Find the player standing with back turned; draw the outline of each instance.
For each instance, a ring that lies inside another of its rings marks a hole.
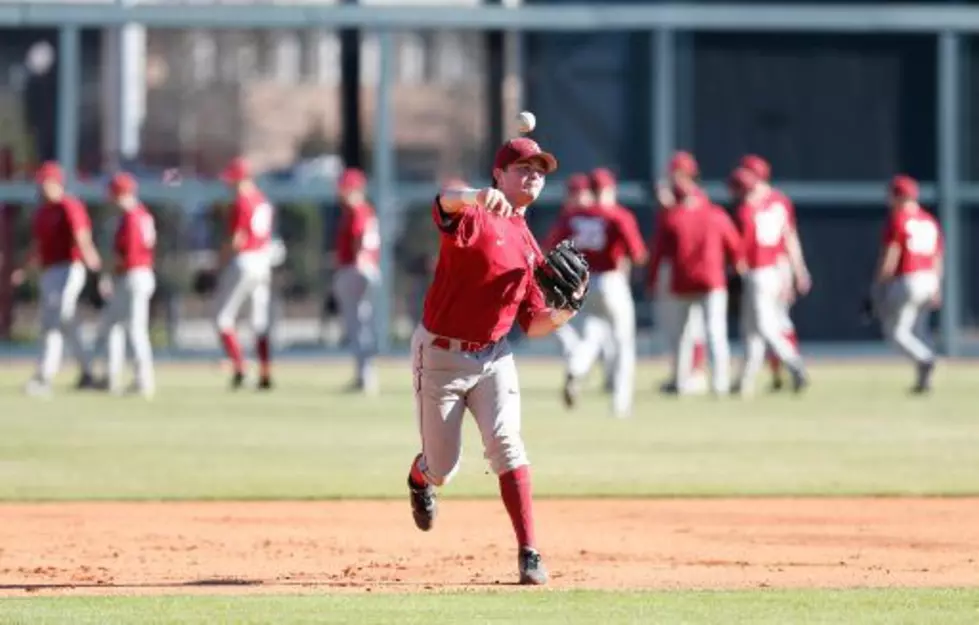
[[[412,338],[414,385],[422,449],[411,465],[408,481],[414,521],[423,532],[431,529],[436,513],[435,487],[447,484],[457,469],[461,452],[461,424],[467,407],[473,414],[482,438],[486,458],[499,480],[500,493],[517,537],[519,579],[522,584],[545,584],[548,578],[535,540],[529,463],[522,438],[519,378],[507,337],[515,319],[531,339],[548,335],[568,321],[580,305],[588,282],[585,270],[574,293],[568,292],[570,308],[549,307],[539,274],[553,271],[561,245],[545,257],[526,223],[525,212],[542,191],[546,175],[556,171],[558,161],[527,137],[507,141],[496,153],[492,173],[495,186],[482,189],[445,189],[436,197],[431,214],[440,232],[441,244],[434,280],[426,295],[423,318]],[[566,257],[557,260],[565,262],[576,258]]]

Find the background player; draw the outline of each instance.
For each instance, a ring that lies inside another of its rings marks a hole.
[[[792,373],[794,390],[799,391],[806,385],[806,377],[798,350],[784,337],[779,321],[780,307],[784,292],[784,278],[778,264],[784,249],[788,248],[793,264],[793,274],[802,276],[797,285],[799,292],[806,293],[809,287],[808,275],[801,263],[801,255],[790,238],[791,231],[790,218],[783,204],[763,187],[758,186],[755,174],[744,168],[738,168],[732,175],[733,186],[741,191],[742,200],[737,209],[737,217],[742,235],[744,256],[747,270],[743,276],[743,289],[741,315],[745,356],[738,389],[742,396],[751,396],[754,392],[754,380],[764,360],[766,344]]]
[[[661,235],[667,214],[677,203],[673,188],[689,189],[689,193],[706,199],[707,195],[697,184],[699,168],[695,158],[687,152],[680,151],[673,156],[668,166],[668,181],[657,184],[657,200],[661,209],[656,213],[656,220],[651,248],[656,248],[656,238]],[[680,314],[680,305],[672,293],[671,264],[669,259],[661,257],[658,274],[655,278],[656,289],[652,294],[654,301],[654,315],[657,325],[661,330],[668,353],[672,354],[681,329]],[[688,325],[690,355],[685,355],[684,362],[689,364],[690,370],[686,375],[687,383],[685,393],[691,395],[707,391],[706,367],[706,332],[702,315],[692,315]],[[677,393],[677,379],[672,375],[660,388],[660,392]],[[672,372],[676,363],[671,364]]]
[[[585,333],[570,357],[564,392],[565,403],[570,407],[576,403],[581,379],[587,374],[610,335],[614,342],[613,355],[614,363],[612,411],[617,418],[629,416],[632,405],[635,369],[635,312],[629,277],[630,264],[644,264],[647,259],[647,251],[635,220],[629,211],[614,201],[614,177],[608,170],[600,169],[592,173],[591,186],[600,201],[591,206],[580,206],[566,212],[549,237],[549,248],[564,239],[572,240],[588,261],[591,273],[590,286],[592,293],[585,306]],[[602,318],[604,327],[593,330],[587,325],[590,317]]]
[[[337,268],[333,280],[333,289],[343,323],[345,340],[355,358],[355,379],[348,390],[374,394],[378,389],[378,380],[372,361],[377,349],[374,322],[373,297],[380,280],[379,265],[381,244],[378,221],[373,208],[365,199],[366,177],[359,169],[346,169],[338,181],[339,200],[342,211],[336,239]]]
[[[153,269],[156,232],[154,217],[137,198],[137,183],[129,174],[121,173],[113,177],[109,185],[109,196],[121,213],[114,239],[115,267],[116,278],[110,303],[104,311],[93,350],[93,357],[108,349],[106,385],[111,392],[118,393],[123,391],[120,378],[123,362],[125,358],[127,336],[133,352],[135,380],[127,392],[140,394],[150,399],[155,391],[152,347],[149,335],[149,314],[150,304],[156,285]]]
[[[680,327],[673,350],[673,374],[679,394],[688,393],[691,350],[690,321],[699,315],[704,320],[711,363],[711,387],[716,395],[726,395],[730,390],[730,351],[727,333],[727,281],[725,273],[725,259],[729,259],[740,275],[744,273],[742,243],[735,227],[729,216],[700,192],[690,176],[678,177],[670,190],[675,201],[673,207],[667,211],[654,247],[649,277],[650,292],[656,291],[660,263],[666,258],[671,265],[671,292],[678,302]]]
[[[32,225],[32,247],[24,267],[14,272],[12,281],[15,285],[23,282],[27,268],[34,266],[40,267],[41,338],[41,352],[35,375],[27,384],[26,391],[34,396],[50,394],[53,379],[60,368],[65,341],[79,363],[81,371],[77,384],[77,388],[90,388],[94,386],[86,351],[82,348],[76,316],[78,300],[86,282],[86,268],[97,273],[101,268],[101,259],[92,239],[91,223],[86,207],[79,200],[65,193],[63,172],[57,163],[45,162],[35,175],[42,201],[35,213]]]
[[[229,216],[227,238],[220,252],[221,274],[218,282],[216,324],[221,342],[233,368],[232,389],[238,389],[244,384],[244,359],[235,328],[238,314],[245,300],[250,300],[251,323],[256,340],[256,352],[260,366],[258,388],[265,390],[272,388],[269,335],[271,296],[271,243],[274,221],[274,209],[253,181],[247,161],[237,157],[225,169],[221,177],[235,192]]]
[[[884,232],[875,288],[877,303],[885,336],[896,344],[916,364],[917,378],[912,392],[924,393],[930,390],[935,360],[935,353],[922,338],[928,333],[926,325],[929,311],[940,306],[944,248],[942,232],[936,219],[918,204],[919,189],[916,180],[901,174],[892,180],[889,191],[891,212]]]
[[[799,352],[800,346],[798,336],[790,314],[791,309],[796,300],[797,291],[796,287],[797,283],[808,284],[810,280],[808,269],[804,259],[804,253],[798,233],[797,219],[794,204],[781,190],[771,185],[771,166],[764,158],[750,153],[741,159],[740,167],[752,172],[756,179],[755,185],[759,187],[759,193],[768,196],[770,202],[781,205],[788,216],[789,231],[781,248],[777,265],[782,280],[781,285],[783,293],[778,302],[779,306],[778,322],[780,334]],[[776,354],[769,349],[767,359],[772,375],[772,390],[780,390],[783,385],[781,373],[781,361]],[[789,255],[790,246],[800,254],[798,261],[801,273],[795,270],[796,265]]]
[[[535,541],[529,463],[520,432],[521,422],[519,378],[506,336],[516,320],[531,339],[549,334],[572,318],[573,311],[548,309],[533,274],[544,258],[523,215],[542,190],[546,175],[556,170],[557,160],[526,137],[506,142],[495,155],[493,170],[494,188],[443,190],[434,201],[432,216],[441,233],[441,245],[434,280],[426,295],[423,318],[412,338],[414,381],[422,448],[411,467],[408,482],[414,519],[420,529],[429,530],[437,513],[434,487],[446,484],[457,470],[461,452],[461,425],[467,407],[473,414],[481,435],[487,460],[499,479],[500,492],[517,537],[520,583],[543,584],[548,579]]]

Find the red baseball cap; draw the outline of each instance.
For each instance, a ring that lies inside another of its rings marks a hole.
[[[603,189],[615,188],[617,182],[615,176],[612,171],[606,168],[597,168],[591,172],[591,183],[592,187],[595,191],[599,191]]]
[[[347,168],[341,174],[337,183],[338,190],[342,192],[351,191],[360,191],[366,188],[367,183],[367,179],[364,173],[360,169],[354,168]]]
[[[894,176],[890,184],[890,191],[893,196],[904,199],[911,200],[917,200],[919,196],[919,190],[918,183],[912,177],[902,174]]]
[[[735,189],[746,191],[750,190],[759,180],[758,175],[753,171],[745,167],[737,167],[731,174],[728,180],[729,186]]]
[[[38,185],[48,181],[52,181],[63,184],[64,178],[63,170],[57,162],[53,161],[46,161],[40,166],[36,172],[35,179]]]
[[[228,183],[235,183],[244,181],[251,178],[251,169],[247,161],[242,157],[236,157],[230,161],[224,170],[221,175],[222,180]]]
[[[111,197],[118,197],[125,194],[134,193],[138,187],[136,180],[130,175],[124,172],[120,172],[113,176],[109,184],[109,192]]]
[[[590,182],[587,175],[580,173],[576,173],[569,177],[566,182],[566,190],[570,193],[575,193],[584,191],[590,189]]]
[[[691,153],[684,151],[678,151],[671,159],[669,165],[669,172],[672,174],[684,174],[695,178],[699,173],[699,167],[695,158]]]
[[[526,137],[520,137],[508,141],[501,146],[495,156],[493,167],[495,169],[505,170],[510,166],[515,164],[536,161],[542,165],[546,175],[552,173],[557,169],[558,165],[556,158],[549,153],[542,151],[536,141]]]
[[[765,181],[769,181],[771,177],[771,166],[765,159],[757,155],[751,154],[743,156],[740,162],[740,168],[746,169],[753,173],[759,180]]]

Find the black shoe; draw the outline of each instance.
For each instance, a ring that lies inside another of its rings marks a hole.
[[[79,390],[89,390],[98,388],[97,387],[96,381],[90,372],[82,372],[77,381],[75,387]]]
[[[244,374],[240,372],[233,373],[231,384],[231,390],[237,390],[241,389],[244,385]]]
[[[270,375],[266,375],[261,377],[258,383],[258,390],[271,390],[273,387],[273,383]]]
[[[407,481],[410,494],[410,499],[414,521],[419,530],[425,531],[429,531],[432,527],[435,518],[437,514],[437,503],[435,489],[430,485],[426,485],[422,487],[416,486],[409,476]]]
[[[770,387],[770,392],[776,393],[781,391],[784,387],[784,383],[783,379],[781,375],[773,377],[771,386]]]
[[[543,585],[547,583],[548,579],[548,574],[546,569],[542,562],[541,554],[536,550],[528,547],[520,548],[518,558],[519,580],[520,585]]]
[[[661,384],[658,389],[661,394],[670,395],[679,395],[678,385],[673,381],[666,381]]]
[[[924,395],[930,393],[931,389],[931,378],[935,365],[934,360],[930,362],[920,363],[918,366],[918,379],[916,384],[912,389],[912,393],[916,395]]]
[[[579,391],[579,387],[578,382],[572,375],[568,374],[566,378],[562,393],[564,403],[566,408],[570,409],[574,408],[577,402]]]
[[[793,375],[793,393],[799,394],[803,392],[809,386],[809,382],[808,377],[805,372],[800,372]]]

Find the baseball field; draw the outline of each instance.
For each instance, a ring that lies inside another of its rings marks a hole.
[[[630,420],[610,420],[597,373],[581,407],[569,413],[559,403],[560,370],[557,363],[522,361],[524,432],[533,463],[539,543],[553,582],[544,588],[518,588],[512,532],[473,424],[467,423],[462,470],[442,495],[440,515],[432,533],[420,533],[412,523],[405,486],[406,469],[418,445],[408,363],[389,360],[383,367],[384,394],[373,399],[339,393],[350,372],[346,363],[300,363],[280,365],[276,393],[227,392],[225,375],[212,364],[161,364],[156,401],[71,392],[67,373],[60,394],[48,401],[20,396],[28,366],[4,365],[0,376],[0,623],[207,623],[399,623],[741,624],[850,623],[976,624],[979,620],[979,423],[975,364],[963,362],[940,368],[933,397],[909,398],[910,368],[887,360],[814,363],[812,391],[804,397],[759,395],[754,401],[662,398],[652,391],[665,372],[661,363],[640,364],[636,415]]]

